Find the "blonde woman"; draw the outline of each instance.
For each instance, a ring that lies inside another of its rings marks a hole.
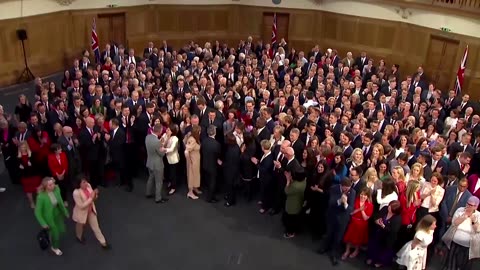
[[[283,135],[284,129],[282,126],[278,126],[278,125],[274,127],[273,132],[269,141],[272,148],[272,149],[277,145],[281,145],[285,138]]]
[[[75,204],[73,211],[72,218],[75,223],[76,221],[76,229],[75,227],[76,238],[79,243],[84,244],[85,242],[83,235],[84,227],[87,222],[90,226],[101,246],[105,249],[109,249],[110,247],[100,229],[97,217],[98,214],[95,206],[95,202],[98,197],[98,189],[93,190],[91,186],[86,178],[82,178],[77,182],[73,192],[73,197]]]
[[[18,168],[20,172],[20,180],[28,200],[31,208],[34,209],[35,207],[33,196],[41,182],[41,177],[39,173],[38,166],[36,167],[34,159],[32,157],[32,152],[29,147],[27,141],[21,141],[18,147],[17,160],[18,158]]]
[[[416,163],[412,165],[411,170],[406,176],[406,181],[408,182],[414,180],[415,180],[422,184],[426,181],[424,177],[423,176],[423,167],[420,163]]]
[[[380,160],[384,159],[384,149],[382,145],[378,143],[374,145],[372,149],[372,153],[370,157],[367,161],[367,166],[374,167],[375,167]]]
[[[379,180],[377,172],[375,168],[373,167],[369,167],[364,174],[362,178],[363,178],[366,184],[366,188],[367,187],[373,191],[382,188],[382,184],[381,180]]]
[[[416,232],[414,238],[410,241],[406,243],[403,247],[397,254],[398,259],[395,261],[400,265],[405,266],[407,270],[417,270],[426,269],[427,255],[427,247],[432,243],[433,239],[434,232],[436,228],[436,223],[437,219],[433,215],[428,215],[421,219],[416,228]]]
[[[60,256],[64,253],[59,248],[61,235],[65,233],[65,227],[64,220],[70,216],[64,204],[61,196],[59,187],[55,183],[54,177],[45,177],[42,181],[38,189],[38,195],[36,200],[35,215],[38,222],[43,228],[48,230],[51,238],[51,249],[55,255]]]
[[[405,192],[406,188],[406,179],[403,168],[400,166],[395,166],[391,171],[391,179],[395,181],[398,193],[398,194],[402,195]]]
[[[346,160],[347,168],[349,170],[355,167],[361,167],[363,172],[365,170],[367,166],[366,165],[364,162],[364,158],[362,149],[358,148],[355,148],[352,152],[351,156]]]
[[[413,238],[414,234],[413,226],[416,222],[416,212],[419,207],[421,203],[420,190],[420,182],[416,181],[409,181],[407,184],[407,188],[405,193],[399,197],[399,199],[402,209],[401,215],[402,219],[402,225],[399,232],[399,237],[397,241],[397,249],[400,249],[408,240]]]
[[[201,191],[199,190],[200,184],[200,163],[201,159],[200,154],[200,127],[194,126],[189,136],[187,137],[185,145],[185,152],[187,172],[188,188],[189,190],[187,194],[188,198],[195,200],[199,198],[196,194],[201,194]]]

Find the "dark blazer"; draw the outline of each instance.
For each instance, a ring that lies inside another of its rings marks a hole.
[[[380,243],[377,244],[382,248],[393,248],[396,242],[399,230],[400,230],[402,221],[401,215],[393,215],[388,221],[384,223],[385,228],[381,228],[378,224],[374,224],[376,230],[380,231]],[[386,217],[388,213],[388,207],[383,207],[375,218],[375,219],[382,218]]]
[[[291,146],[293,149],[295,154],[295,158],[298,160],[303,160],[303,152],[305,148],[305,144],[299,138],[294,143],[293,142]]]
[[[257,164],[259,175],[259,179],[263,182],[268,183],[272,179],[274,167],[273,161],[274,159],[274,154],[272,151],[269,155],[262,160],[260,159],[258,164]]]
[[[201,145],[201,155],[202,169],[212,175],[216,175],[217,167],[217,160],[221,158],[222,153],[221,150],[221,146],[219,142],[214,139],[210,137],[207,137],[202,140]]]
[[[446,176],[448,172],[448,166],[447,162],[442,159],[441,159],[437,162],[436,166],[433,171],[437,171],[438,168],[442,168],[441,169],[440,173],[444,176]]]
[[[79,135],[80,150],[85,160],[92,161],[97,161],[99,160],[100,152],[100,139],[98,138],[94,141],[92,140],[92,136],[89,132],[86,127],[83,127],[80,132]],[[95,130],[93,131],[94,133],[92,134],[95,134]]]
[[[353,183],[352,184],[352,189],[354,189],[356,193],[356,194],[360,194],[364,187],[366,187],[366,183],[364,179],[360,179],[357,184]]]
[[[442,201],[440,205],[440,216],[442,219],[442,223],[438,225],[440,225],[440,232],[442,236],[446,229],[445,223],[450,216],[450,212],[454,213],[459,207],[464,207],[469,199],[472,195],[467,189],[458,200],[457,205],[456,203],[455,208],[452,212],[451,210],[454,205],[455,198],[457,194],[458,189],[457,185],[453,185],[455,186],[450,186],[445,189],[445,193]]]
[[[466,175],[461,169],[461,167],[458,161],[458,159],[454,159],[456,160],[451,161],[448,168],[448,172],[450,175],[454,175],[458,178],[456,179],[461,179],[465,177],[466,177],[467,173]]]
[[[350,219],[350,213],[353,211],[356,194],[355,189],[350,189],[347,194],[347,201],[348,205],[346,209],[343,205],[339,205],[338,202],[342,196],[341,185],[338,184],[331,187],[329,193],[329,198],[327,212],[327,216],[332,218],[328,220],[328,225],[337,227],[338,231],[335,231],[343,236],[343,234],[347,226]]]
[[[126,136],[124,131],[119,127],[114,136],[114,130],[110,130],[110,139],[108,143],[110,154],[111,161],[113,165],[117,168],[121,168],[125,166],[125,148]]]

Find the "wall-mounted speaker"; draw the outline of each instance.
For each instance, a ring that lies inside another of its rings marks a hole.
[[[282,0],[272,0],[272,3],[276,5],[279,5],[280,4]]]
[[[17,37],[18,39],[22,41],[25,40],[27,40],[27,33],[25,29],[19,29],[16,31]]]

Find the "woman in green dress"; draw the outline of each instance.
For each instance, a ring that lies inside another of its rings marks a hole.
[[[65,227],[64,220],[69,217],[68,211],[64,206],[59,187],[55,183],[54,177],[45,177],[38,189],[38,193],[36,201],[35,214],[37,220],[44,229],[48,229],[51,239],[51,249],[57,256],[61,256],[62,252],[59,248],[60,237],[65,231]]]

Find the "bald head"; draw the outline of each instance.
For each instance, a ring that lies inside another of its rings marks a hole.
[[[290,158],[294,157],[295,153],[293,148],[291,147],[287,147],[285,153],[285,157],[286,155],[288,159],[292,159]]]
[[[95,124],[95,122],[93,118],[89,117],[88,116],[85,120],[85,123],[88,128],[93,128],[93,127]]]

